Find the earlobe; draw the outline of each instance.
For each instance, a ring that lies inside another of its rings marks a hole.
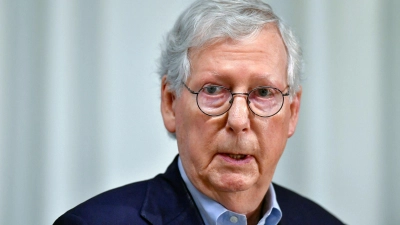
[[[164,124],[167,130],[172,133],[175,133],[176,129],[175,122],[175,103],[176,97],[174,92],[170,90],[169,85],[169,84],[166,79],[166,75],[164,75],[161,82],[161,111],[163,119]]]
[[[300,86],[300,90],[294,95],[292,101],[290,104],[290,113],[291,111],[289,126],[288,133],[288,137],[290,137],[294,134],[297,124],[299,116],[300,105],[301,101],[302,89]]]

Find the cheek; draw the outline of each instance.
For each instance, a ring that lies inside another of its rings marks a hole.
[[[287,134],[289,125],[287,117],[282,115],[277,114],[273,117],[267,118],[267,121],[261,122],[257,122],[262,125],[258,131],[259,135],[258,139],[262,150],[262,158],[266,161],[268,165],[277,161],[278,161],[283,152],[286,145],[287,139]]]
[[[177,136],[182,136],[180,137],[186,136],[189,130],[188,130],[193,124],[190,122],[193,121],[194,123],[193,113],[194,109],[191,104],[190,99],[184,96],[180,96],[178,100],[176,101],[175,110],[175,115],[177,131]]]
[[[201,135],[207,133],[206,129],[207,125],[204,117],[198,109],[195,103],[191,104],[187,102],[181,101],[177,105],[176,116],[176,134],[178,142],[179,150],[180,154],[185,155],[194,155],[199,149],[204,148],[203,143],[204,143],[205,135]]]

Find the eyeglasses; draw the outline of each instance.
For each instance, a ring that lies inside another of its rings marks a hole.
[[[289,95],[289,91],[285,94],[280,90],[276,88],[267,86],[263,86],[253,89],[247,93],[233,93],[228,89],[222,86],[212,85],[208,85],[204,86],[197,92],[191,90],[183,81],[182,83],[189,92],[196,95],[196,101],[199,108],[203,113],[209,116],[219,116],[227,112],[231,107],[233,103],[235,95],[245,95],[247,99],[247,103],[251,111],[258,116],[263,117],[269,117],[273,116],[279,112],[283,106],[284,102],[284,97]]]

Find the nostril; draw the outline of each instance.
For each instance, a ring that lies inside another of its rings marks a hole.
[[[248,131],[248,129],[249,128],[245,127],[240,130],[237,130],[231,127],[227,128],[232,132],[235,133],[239,133]]]

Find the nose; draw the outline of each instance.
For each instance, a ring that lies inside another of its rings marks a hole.
[[[232,101],[232,105],[228,112],[227,127],[231,130],[236,133],[244,132],[248,130],[250,126],[250,122],[249,117],[250,112],[248,106],[247,101],[247,97],[246,95],[242,95],[238,94],[240,95],[234,95],[231,101]]]

